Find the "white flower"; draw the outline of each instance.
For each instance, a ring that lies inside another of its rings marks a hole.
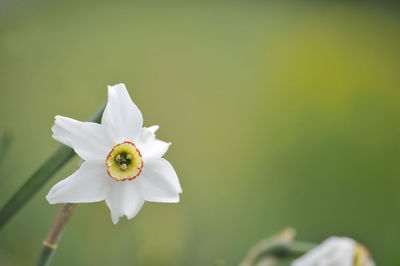
[[[370,257],[367,249],[352,239],[344,237],[330,237],[321,244],[311,250],[301,257],[292,262],[291,266],[373,266],[375,265],[373,261]]]
[[[104,200],[110,209],[113,223],[116,224],[121,216],[125,215],[129,219],[133,218],[143,206],[144,201],[159,202],[179,202],[179,195],[182,191],[178,178],[171,164],[162,157],[168,149],[170,144],[156,139],[155,134],[159,126],[152,126],[148,128],[143,127],[143,118],[140,111],[130,98],[124,84],[117,85],[108,87],[108,102],[102,117],[101,124],[86,122],[82,122],[61,116],[56,116],[55,124],[52,128],[53,138],[68,146],[72,147],[75,151],[84,161],[79,170],[67,178],[56,184],[50,191],[46,197],[50,204],[65,203],[98,202]]]

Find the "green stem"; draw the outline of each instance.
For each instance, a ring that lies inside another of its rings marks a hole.
[[[20,188],[12,197],[3,207],[0,211],[0,230],[4,227],[17,212],[38,192],[40,188],[46,184],[55,173],[59,170],[75,155],[74,150],[66,146],[61,146],[38,168]],[[104,103],[89,120],[91,122],[101,122],[101,117],[105,107]]]
[[[61,205],[58,210],[56,215],[52,226],[46,238],[43,243],[38,259],[35,266],[45,266],[49,265],[52,257],[57,247],[60,238],[75,209],[78,204],[72,203],[67,203]]]
[[[36,266],[46,266],[50,265],[50,262],[53,255],[55,251],[55,249],[47,246],[43,245],[41,249],[39,257],[35,265]]]

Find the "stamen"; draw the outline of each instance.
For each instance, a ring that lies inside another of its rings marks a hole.
[[[141,155],[139,151],[136,147],[132,142],[124,142],[113,147],[106,160],[107,167],[107,171],[110,177],[118,181],[132,180],[138,176],[141,172],[143,167],[143,163]]]

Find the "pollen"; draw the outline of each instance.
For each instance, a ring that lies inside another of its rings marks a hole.
[[[132,180],[139,176],[142,170],[143,166],[143,161],[140,152],[137,148],[134,143],[127,141],[114,146],[107,157],[106,162],[108,175],[112,178],[118,181]]]

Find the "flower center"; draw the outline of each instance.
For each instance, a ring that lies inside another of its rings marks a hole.
[[[358,243],[356,243],[354,249],[354,259],[353,266],[358,266],[367,265],[369,260],[370,260],[370,255],[368,249],[364,246]]]
[[[139,176],[142,170],[143,166],[143,161],[141,155],[139,151],[136,147],[134,143],[126,141],[115,146],[113,148],[108,155],[106,161],[107,167],[107,171],[110,177],[118,181],[132,180]]]

